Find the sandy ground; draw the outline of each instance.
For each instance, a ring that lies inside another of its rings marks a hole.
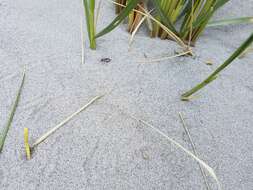
[[[2,130],[7,117],[20,80],[23,67],[27,64],[27,76],[20,103],[6,141],[4,149],[0,157],[0,189],[6,190],[21,189],[60,189],[146,189],[160,189],[197,190],[205,188],[197,163],[156,134],[131,118],[127,114],[132,114],[149,122],[189,149],[190,145],[177,113],[182,112],[201,158],[214,168],[224,189],[250,190],[253,186],[253,127],[253,69],[252,54],[236,61],[220,75],[218,79],[199,93],[200,97],[192,102],[180,102],[180,95],[205,77],[228,57],[252,31],[253,27],[246,25],[208,29],[203,35],[194,49],[197,55],[194,59],[183,57],[157,63],[146,64],[138,63],[144,56],[153,57],[163,54],[172,55],[178,47],[175,43],[147,38],[145,31],[139,32],[130,52],[128,48],[129,34],[125,31],[126,27],[122,25],[110,34],[98,39],[97,51],[90,51],[86,43],[86,63],[81,66],[80,17],[82,10],[80,1],[58,0],[43,1],[27,0],[0,0],[0,117]],[[24,154],[23,135],[23,127],[29,127],[31,142],[97,95],[111,92],[78,116],[39,146],[34,153],[32,160],[27,161]],[[228,3],[218,14],[223,18],[242,16],[252,16],[253,0],[237,1]],[[98,28],[100,29],[114,17],[113,5],[104,2]],[[209,59],[214,61],[214,66],[207,66],[204,62]],[[111,58],[111,63],[101,63],[101,58]],[[216,190],[215,182],[209,177],[209,184]]]

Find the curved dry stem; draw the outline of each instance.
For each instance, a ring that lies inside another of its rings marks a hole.
[[[192,52],[188,50],[188,51],[183,52],[172,56],[157,58],[149,59],[147,60],[139,61],[139,63],[151,63],[163,61],[178,57],[190,54],[191,52],[192,54]]]
[[[211,167],[198,157],[196,156],[191,152],[185,148],[179,143],[168,136],[157,128],[152,125],[141,119],[139,119],[133,116],[129,115],[130,117],[139,122],[140,122],[154,131],[165,138],[166,139],[172,144],[184,152],[189,156],[199,163],[202,167],[206,169],[206,170],[210,175],[216,182],[219,190],[222,190],[221,184],[218,179],[214,171]]]

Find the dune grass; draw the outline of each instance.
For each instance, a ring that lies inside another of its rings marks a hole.
[[[219,73],[223,70],[229,65],[238,57],[252,44],[253,40],[253,33],[252,33],[247,40],[242,43],[241,45],[228,59],[221,65],[212,73],[204,80],[200,83],[198,84],[190,90],[183,94],[182,93],[181,99],[183,100],[187,100],[190,96],[198,91],[210,83],[217,78]]]
[[[220,20],[216,21],[210,21],[216,11],[225,5],[229,0],[167,0],[139,0],[139,2],[135,8],[135,11],[133,10],[129,12],[128,21],[128,30],[131,34],[142,20],[143,15],[137,11],[144,11],[142,10],[148,6],[143,6],[149,2],[154,6],[151,7],[155,9],[154,18],[160,22],[187,44],[194,45],[200,36],[207,27],[220,26],[234,24],[253,23],[253,17],[246,17]],[[159,37],[162,39],[174,39],[156,22],[152,22],[153,27],[149,27],[151,37]],[[120,0],[116,0],[115,6],[116,12],[118,14],[123,10],[121,5],[125,6],[127,5],[132,1]]]
[[[18,90],[12,107],[11,110],[9,117],[7,121],[7,123],[4,128],[2,132],[0,134],[0,153],[1,153],[4,146],[5,140],[7,136],[9,130],[15,114],[20,98],[22,89],[24,84],[25,78],[25,69],[22,76],[22,79]]]

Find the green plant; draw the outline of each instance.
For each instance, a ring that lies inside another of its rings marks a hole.
[[[227,3],[230,0],[163,0],[141,0],[134,10],[130,11],[128,18],[128,30],[131,34],[138,25],[141,20],[143,16],[140,12],[145,12],[144,9],[149,9],[145,6],[148,2],[152,2],[154,10],[154,15],[155,19],[162,23],[168,29],[180,38],[185,44],[189,44],[194,45],[206,27],[226,25],[230,24],[253,23],[253,17],[245,17],[241,18],[229,19],[217,21],[210,21],[210,20],[216,11]],[[173,39],[164,29],[159,23],[153,21],[152,27],[147,27],[149,28],[151,37],[159,37],[162,39]],[[126,6],[132,0],[116,0],[116,13],[120,13],[122,9],[122,6]]]
[[[118,16],[106,27],[103,30],[96,34],[96,30],[95,7],[95,0],[83,0],[83,3],[85,11],[86,22],[89,40],[90,42],[90,48],[92,49],[96,49],[96,38],[100,37],[110,32],[120,24],[130,13],[136,6],[138,4],[139,0],[131,0],[125,8],[121,9],[121,10]]]
[[[183,94],[181,99],[184,100],[189,100],[189,98],[190,96],[204,87],[217,78],[218,74],[229,65],[238,57],[250,46],[253,41],[253,32],[249,37],[234,53],[221,65],[211,74],[204,80],[200,83],[194,87],[190,90]]]
[[[86,21],[87,28],[89,40],[90,42],[90,48],[92,49],[96,49],[96,45],[95,34],[96,33],[95,20],[94,11],[95,13],[95,0],[83,0],[84,8],[85,9]]]
[[[229,0],[207,0],[209,1],[203,0],[191,0],[190,2],[189,0],[187,7],[190,7],[184,12],[185,16],[180,29],[180,36],[186,41],[191,41],[193,45],[194,44],[206,27],[206,26],[213,15],[218,9],[226,4]]]
[[[136,7],[140,0],[130,0],[125,7],[121,10],[119,14],[110,24],[97,34],[96,34],[95,38],[101,37],[102,36],[110,32],[114,29],[129,15],[132,10]]]
[[[22,78],[21,83],[17,92],[17,94],[13,105],[11,111],[6,125],[2,132],[0,134],[0,154],[2,150],[4,145],[5,140],[7,136],[7,134],[11,125],[12,121],[16,111],[16,107],[17,108],[21,93],[24,83],[25,79],[25,72],[24,70]]]

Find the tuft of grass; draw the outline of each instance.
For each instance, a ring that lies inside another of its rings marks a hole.
[[[207,0],[209,1],[203,0],[194,0],[196,1],[191,0],[186,6],[190,8],[184,10],[184,17],[180,30],[180,35],[183,39],[187,41],[191,41],[191,44],[195,44],[196,41],[204,30],[207,24],[213,15],[215,11],[223,5],[226,4],[218,4],[219,0]]]
[[[150,11],[145,10],[147,9],[143,9],[143,12],[135,9],[132,11],[137,12],[143,15],[143,16],[147,16],[147,20],[150,21],[154,22],[155,23],[160,27],[167,33],[169,37],[175,41],[182,47],[184,51],[190,51],[191,53],[188,54],[192,55],[192,53],[191,49],[182,41],[180,37],[179,37],[175,34],[167,27],[157,19],[149,13],[153,11],[152,10]],[[108,0],[110,1],[116,5],[119,6],[125,7],[127,6],[118,3],[114,1]],[[149,28],[153,28],[151,27],[150,26],[150,25],[148,21]]]
[[[176,34],[186,43],[188,42],[190,45],[194,45],[196,41],[199,37],[206,27],[209,21],[217,10],[228,2],[228,0],[187,0],[162,0],[158,1],[152,0],[153,3],[157,11],[157,14],[161,21]],[[152,34],[163,39],[169,38],[168,37],[161,28],[156,26],[156,30]],[[180,24],[180,30],[176,30],[176,23]],[[177,22],[180,21],[181,23]]]
[[[139,0],[139,2],[128,14],[128,31],[132,33],[142,20],[143,16],[144,15],[139,12],[143,12],[143,9],[147,9],[146,3],[151,2],[155,11],[154,18],[172,32],[186,44],[193,46],[206,28],[206,27],[221,26],[223,25],[234,24],[253,23],[253,17],[246,17],[216,21],[210,21],[216,11],[225,5],[230,0],[164,0]],[[170,39],[174,40],[160,24],[156,22],[152,22],[152,26],[148,25],[150,32],[151,37],[159,37],[162,39]],[[116,9],[116,13],[119,14],[122,12],[123,7],[133,2],[129,0],[117,0],[114,2]],[[149,13],[149,10],[144,11]]]
[[[190,97],[190,96],[198,91],[210,83],[217,78],[218,74],[229,65],[238,57],[252,44],[253,40],[253,33],[252,33],[247,40],[243,42],[239,48],[221,65],[212,73],[204,80],[202,82],[198,84],[190,90],[183,94],[182,93],[181,99],[184,100]]]
[[[25,78],[25,69],[22,76],[22,78],[19,88],[17,92],[16,99],[15,97],[14,103],[11,109],[11,111],[9,117],[7,121],[7,123],[3,130],[0,134],[0,152],[1,154],[4,144],[6,138],[11,125],[13,119],[18,105],[21,94],[22,89],[24,84]]]

